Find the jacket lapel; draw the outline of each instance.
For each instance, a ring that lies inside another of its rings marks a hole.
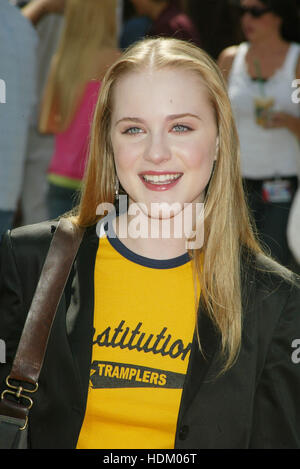
[[[181,421],[184,414],[192,403],[201,385],[208,376],[211,365],[219,346],[219,336],[207,314],[200,300],[200,304],[198,312],[198,327],[200,340],[202,351],[200,350],[196,330],[193,339],[191,354],[188,367],[184,385],[178,419],[177,431],[179,430]]]
[[[221,349],[221,335],[209,318],[203,305],[200,297],[200,303],[198,313],[198,328],[202,352],[199,347],[196,331],[193,340],[191,355],[184,384],[181,402],[178,419],[177,434],[180,429],[180,425],[184,414],[192,404],[201,386],[204,382],[212,379],[220,369],[221,364],[217,356]],[[245,323],[251,320],[249,312],[253,309],[256,294],[255,289],[255,282],[254,269],[249,267],[254,261],[253,256],[249,258],[249,254],[246,250],[242,250],[241,255],[241,283],[242,305],[243,323],[242,340],[244,335],[247,331],[247,326],[245,329]]]

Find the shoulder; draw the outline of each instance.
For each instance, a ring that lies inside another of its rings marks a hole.
[[[38,36],[35,32],[34,28],[31,23],[22,13],[19,8],[17,8],[9,2],[1,1],[0,4],[0,19],[4,21],[2,22],[16,28],[21,27],[23,31],[32,33],[34,36]],[[18,34],[21,35],[21,30]]]
[[[217,62],[221,70],[226,77],[228,77],[230,71],[234,60],[236,56],[239,46],[235,45],[224,49],[220,54],[217,60]]]
[[[2,265],[8,252],[15,260],[18,267],[23,271],[35,264],[42,265],[45,259],[55,232],[59,223],[59,219],[55,219],[35,224],[20,227],[7,232],[4,236],[0,244],[0,261]],[[61,219],[60,236],[60,241],[65,242],[72,242],[79,237],[81,244],[89,244],[98,240],[97,236],[96,225],[89,226],[86,228],[80,228],[75,217],[69,217],[65,219],[65,224]]]
[[[244,343],[252,343],[256,347],[258,360],[258,368],[261,372],[267,362],[272,366],[281,362],[290,363],[292,353],[294,340],[299,338],[300,328],[300,281],[296,275],[265,256],[259,255],[253,255],[249,263],[249,257],[242,262],[242,284],[243,324],[243,337]]]
[[[45,245],[49,245],[52,235],[57,227],[58,221],[54,220],[55,221],[47,221],[31,225],[24,226],[13,229],[5,234],[3,242],[9,242],[12,246],[14,248],[25,252],[29,249],[38,249]]]
[[[287,42],[287,51],[285,57],[285,61],[284,63],[286,67],[287,65],[285,64],[288,64],[289,69],[292,68],[292,72],[294,73],[296,78],[300,79],[300,43],[294,42]]]
[[[245,304],[250,308],[258,321],[271,329],[279,321],[288,314],[290,321],[294,322],[300,325],[300,278],[294,273],[263,254],[251,255],[243,253],[241,262],[242,296]]]
[[[44,261],[47,254],[52,237],[57,225],[57,221],[48,221],[36,224],[20,227],[7,232],[3,237],[0,247],[0,258],[1,268],[4,269],[9,268],[9,265],[12,261],[16,266],[16,268],[20,276],[28,280],[39,275]]]
[[[17,228],[7,232],[3,237],[3,239],[0,245],[0,259],[2,260],[1,254],[3,254],[7,248],[13,251],[16,258],[20,259],[27,258],[39,258],[43,259],[47,253],[54,234],[59,224],[59,219],[55,219],[31,225],[28,225]],[[70,216],[72,217],[61,217],[60,226],[60,240],[65,242],[66,238],[70,242],[74,240],[80,233],[80,241],[83,235],[84,239],[94,237],[96,236],[96,230],[95,225],[89,227],[85,229],[81,228],[77,225],[76,217]]]
[[[286,291],[296,289],[300,290],[300,277],[290,270],[266,255],[261,253],[251,253],[243,247],[241,257],[241,267],[242,279],[246,279],[255,284],[256,288],[270,293],[275,289]]]
[[[18,284],[21,290],[28,300],[31,300],[32,296],[46,259],[53,236],[58,225],[58,220],[53,220],[14,229],[8,232],[4,235],[0,244],[0,287],[6,288],[10,278],[13,279],[10,283]],[[76,237],[80,243],[90,246],[97,237],[95,226],[90,227],[84,230],[84,240],[81,241],[82,234],[77,230],[77,226],[69,218],[68,223],[64,223],[61,227],[60,236],[55,243],[63,242],[63,248],[56,251],[60,257],[65,248],[64,246],[74,242],[77,244]]]
[[[14,51],[14,56],[22,51],[27,56],[31,55],[35,57],[36,51],[35,49],[38,45],[38,34],[30,21],[23,15],[19,9],[7,1],[8,2],[0,2],[0,21],[5,27],[0,29],[3,29],[3,35],[9,35],[9,42],[14,44],[14,48],[19,48]]]
[[[27,313],[29,309],[48,250],[52,236],[52,223],[46,222],[40,224],[18,228],[7,232],[2,238],[0,245],[0,325],[4,332],[12,317],[22,328]]]

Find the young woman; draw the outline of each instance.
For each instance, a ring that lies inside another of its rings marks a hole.
[[[296,79],[300,77],[300,29],[298,8],[295,0],[240,0],[241,23],[246,39],[242,44],[224,49],[219,58],[219,65],[228,80],[229,93],[237,125],[241,146],[241,167],[249,203],[261,240],[268,248],[271,255],[284,265],[289,266],[293,265],[286,235],[289,213],[298,184],[298,169],[300,162],[299,142],[300,138],[300,110],[299,103],[292,101],[293,85]]]
[[[71,217],[75,225],[87,228],[55,318],[39,383],[29,418],[30,444],[32,448],[300,448],[299,405],[300,367],[298,338],[300,334],[300,292],[291,273],[266,257],[258,245],[249,222],[240,175],[238,139],[224,80],[218,68],[205,52],[186,42],[174,39],[148,39],[133,46],[108,70],[102,84],[93,122],[89,160],[78,211]],[[7,345],[7,363],[0,368],[2,390],[7,376],[56,222],[50,222],[15,230],[5,235],[1,249],[0,306],[0,332]],[[114,205],[120,202],[119,215],[114,217]]]
[[[120,53],[117,49],[117,0],[102,0],[98,2],[91,0],[86,0],[83,7],[81,0],[68,0],[65,9],[65,20],[60,42],[53,58],[47,83],[45,88],[39,126],[42,133],[55,133],[55,146],[48,170],[48,177],[49,187],[47,199],[49,218],[55,218],[69,210],[75,205],[84,172],[88,151],[88,142],[93,112],[97,101],[101,80],[107,68],[119,57]]]

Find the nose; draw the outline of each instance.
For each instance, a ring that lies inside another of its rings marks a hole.
[[[162,134],[157,135],[149,135],[148,143],[145,149],[144,156],[145,160],[146,160],[158,165],[162,163],[171,159],[171,149],[169,144],[167,140],[167,137]]]
[[[249,12],[245,12],[242,17],[241,19],[242,23],[246,24],[251,23],[253,23],[253,17]]]

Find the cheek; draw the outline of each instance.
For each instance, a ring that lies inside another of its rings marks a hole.
[[[198,170],[202,170],[207,167],[208,169],[212,164],[214,159],[213,146],[211,145],[205,145],[198,143],[190,144],[183,146],[184,152],[184,160],[185,164],[188,168],[188,169],[197,171]]]
[[[124,144],[124,142],[122,142],[114,141],[112,146],[114,155],[115,163],[117,170],[124,171],[131,168],[134,164],[136,160],[136,153],[133,148],[132,145],[128,144]]]
[[[262,28],[273,29],[279,29],[280,27],[280,21],[278,21],[276,20],[278,19],[270,17],[272,18],[265,17],[267,18],[263,18],[262,24]]]
[[[241,19],[241,24],[243,27],[251,25],[252,27],[253,25],[253,19],[248,15],[243,15]]]

